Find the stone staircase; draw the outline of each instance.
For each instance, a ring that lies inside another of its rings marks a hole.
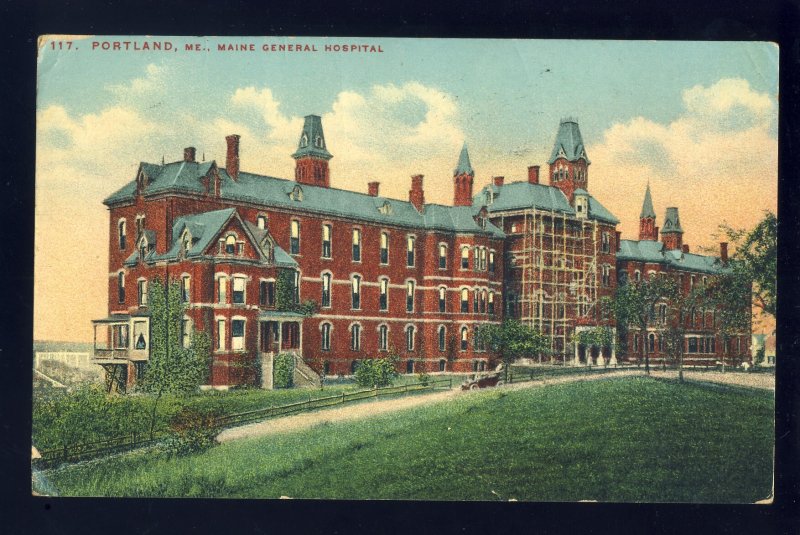
[[[296,387],[310,387],[321,388],[321,378],[313,369],[309,367],[299,355],[294,354],[294,361],[293,382]]]

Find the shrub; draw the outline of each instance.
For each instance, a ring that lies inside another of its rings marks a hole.
[[[204,451],[215,445],[219,427],[216,420],[220,415],[219,411],[215,409],[202,410],[186,406],[170,419],[170,428],[171,434],[166,443],[166,448],[169,453],[177,455],[185,455]]]
[[[288,353],[281,353],[274,358],[273,369],[273,384],[274,388],[289,388],[293,386],[294,357]]]
[[[388,358],[381,358],[377,359],[366,359],[361,361],[355,372],[355,377],[356,381],[360,386],[369,388],[389,386],[393,381],[399,375],[395,368],[394,359]]]
[[[430,376],[427,372],[422,371],[418,373],[418,380],[423,386],[427,386],[430,380]]]

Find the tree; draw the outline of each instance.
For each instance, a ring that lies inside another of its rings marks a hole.
[[[670,301],[668,308],[669,313],[661,334],[663,338],[664,350],[671,360],[677,364],[679,383],[684,381],[683,371],[684,351],[686,335],[686,318],[690,317],[694,309],[705,305],[704,295],[698,286],[685,295],[677,291]]]
[[[766,211],[762,220],[752,230],[737,229],[727,225],[721,225],[721,229],[735,247],[735,251],[731,258],[730,264],[731,268],[730,276],[740,280],[737,285],[752,283],[752,303],[764,313],[774,316],[776,312],[777,286],[777,229],[778,223],[776,215],[772,212]]]
[[[517,358],[527,355],[533,355],[547,351],[550,346],[549,339],[537,330],[512,319],[508,319],[499,324],[485,324],[476,328],[476,339],[481,341],[487,348],[500,355],[504,366],[504,376],[507,381],[509,367]]]
[[[614,343],[613,330],[608,326],[602,325],[600,326],[596,326],[590,329],[576,332],[573,337],[573,343],[576,344],[583,345],[588,352],[592,346],[602,349],[604,347],[609,347]]]
[[[182,302],[180,285],[176,280],[165,284],[156,278],[149,286],[148,305],[151,313],[150,322],[151,338],[150,353],[147,367],[140,385],[142,389],[154,396],[150,422],[151,437],[154,432],[158,404],[164,394],[186,394],[194,391],[206,380],[209,370],[210,340],[206,332],[194,328],[189,346],[183,348],[183,339],[181,335],[182,323],[185,307]]]
[[[716,312],[716,326],[722,337],[725,349],[729,346],[729,341],[735,336],[749,331],[752,319],[752,301],[754,285],[750,274],[742,267],[744,263],[740,261],[730,263],[727,270],[710,280],[702,300]],[[725,362],[723,353],[722,366],[724,371]]]
[[[678,289],[675,281],[672,277],[655,276],[639,281],[625,281],[618,286],[615,294],[609,305],[619,324],[626,326],[637,326],[641,335],[640,352],[640,362],[645,361],[645,371],[649,375],[649,353],[646,348],[648,327],[656,324],[656,313],[655,306],[661,301],[668,301],[678,296]]]

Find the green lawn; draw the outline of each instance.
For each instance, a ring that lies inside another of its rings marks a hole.
[[[202,454],[176,459],[141,454],[51,471],[51,481],[63,495],[94,496],[186,496],[276,498],[285,495],[298,498],[381,499],[577,501],[750,502],[768,497],[772,483],[773,393],[686,385],[644,378],[621,378],[513,391],[489,390],[460,396],[451,401],[360,421],[321,425],[302,432],[243,440],[220,445]]]

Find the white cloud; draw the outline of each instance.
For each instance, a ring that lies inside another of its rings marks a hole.
[[[123,99],[135,98],[143,95],[147,93],[163,92],[166,86],[165,80],[167,72],[165,67],[154,64],[147,64],[145,71],[145,76],[133,79],[127,84],[110,84],[106,86],[106,89]]]

